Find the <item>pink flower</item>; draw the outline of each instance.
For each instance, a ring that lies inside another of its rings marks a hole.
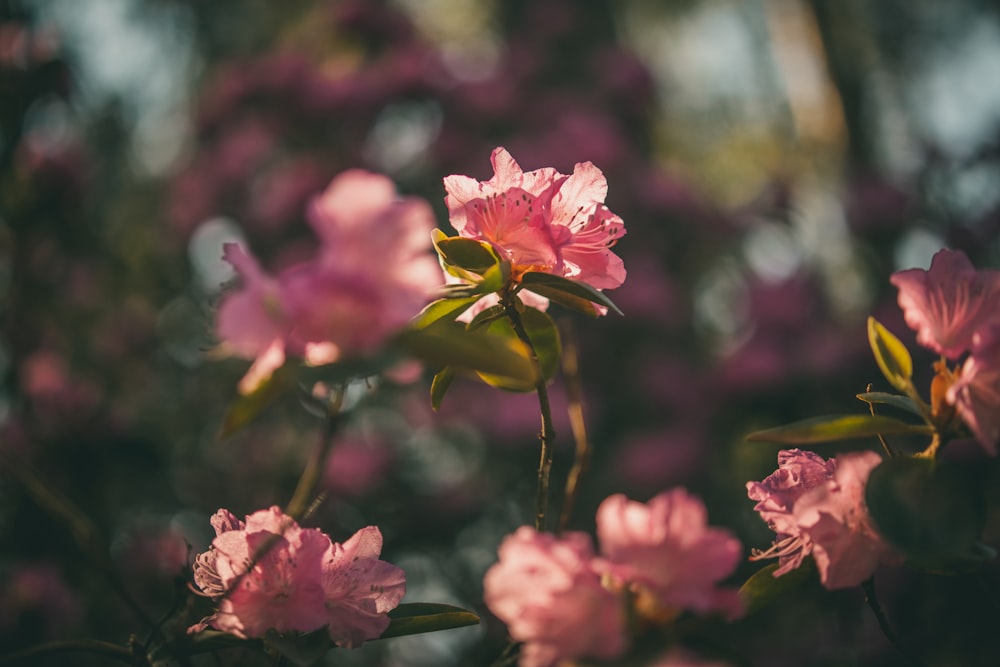
[[[499,561],[485,574],[484,597],[487,607],[507,625],[512,640],[524,642],[519,663],[521,667],[548,667],[562,660],[579,657],[614,658],[626,649],[624,606],[621,597],[601,586],[601,577],[596,569],[590,538],[583,532],[569,532],[559,537],[525,526],[505,538],[499,549]]]
[[[972,347],[973,333],[985,325],[1000,320],[1000,271],[992,270],[976,271],[963,253],[942,248],[934,257],[929,270],[913,269],[894,273],[889,281],[899,289],[898,301],[908,325],[917,332],[917,342],[953,360]]]
[[[616,240],[625,234],[623,221],[604,206],[607,184],[602,172],[590,162],[576,164],[572,175],[566,176],[549,167],[525,173],[504,148],[497,147],[491,155],[494,177],[484,183],[462,175],[448,175],[444,180],[451,223],[460,236],[485,241],[491,244],[503,259],[510,261],[515,280],[528,271],[545,272],[586,283],[597,289],[611,289],[622,285],[626,275],[622,260],[610,251]]]
[[[997,453],[997,444],[1000,439],[1000,326],[995,325],[987,329],[973,334],[972,352],[965,361],[958,379],[949,388],[945,397],[949,404],[954,404],[960,416],[986,451],[994,457]]]
[[[753,559],[778,557],[780,566],[774,574],[780,576],[799,566],[807,555],[813,555],[823,585],[830,590],[858,585],[871,576],[880,562],[896,560],[894,552],[875,530],[865,506],[864,491],[870,471],[881,462],[881,457],[873,452],[847,453],[828,461],[812,453],[795,449],[778,452],[779,469],[760,483],[747,482],[748,497],[759,502],[754,508],[778,535],[770,550],[754,553]]]
[[[441,283],[442,273],[430,251],[430,233],[434,225],[432,210],[424,200],[396,197],[393,183],[384,176],[352,169],[337,176],[324,193],[313,200],[307,215],[321,242],[317,257],[287,269],[275,278],[263,272],[255,260],[235,245],[226,246],[224,258],[234,266],[242,279],[242,288],[225,295],[218,311],[217,332],[236,354],[256,360],[240,387],[241,393],[249,393],[292,355],[303,358],[307,363],[322,364],[373,353],[390,335],[403,327],[430,299]]]
[[[365,527],[342,545],[332,542],[328,536],[317,529],[304,529],[275,507],[252,514],[243,522],[222,508],[211,520],[217,534],[209,550],[197,556],[194,565],[194,582],[208,595],[218,599],[218,611],[188,630],[195,632],[211,627],[243,637],[262,637],[268,630],[309,632],[326,626],[333,642],[342,647],[355,647],[382,634],[389,625],[387,612],[397,606],[405,591],[404,573],[398,568],[378,559],[382,544],[381,534],[376,527]]]
[[[716,589],[717,583],[734,571],[740,560],[742,548],[738,540],[727,530],[708,527],[705,507],[700,500],[679,488],[655,496],[648,504],[632,501],[620,493],[603,500],[597,512],[597,533],[609,573],[617,580],[631,585],[634,590],[652,593],[657,613],[672,613],[685,608],[701,612],[722,611],[732,618],[742,614],[742,606],[736,589]]]

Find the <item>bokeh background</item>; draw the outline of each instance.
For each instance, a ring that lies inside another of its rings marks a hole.
[[[570,526],[592,531],[594,508],[610,492],[643,499],[680,484],[705,497],[712,523],[731,527],[749,547],[766,547],[773,537],[745,497],[745,482],[773,471],[777,446],[743,441],[746,432],[809,416],[868,409],[853,396],[882,380],[866,346],[865,319],[872,313],[914,349],[887,278],[893,270],[922,266],[942,245],[963,250],[981,267],[1000,265],[1000,7],[986,0],[865,2],[861,0],[394,0],[0,0],[0,645],[4,652],[55,639],[91,637],[122,643],[164,616],[167,632],[196,604],[185,588],[191,557],[211,541],[208,517],[221,506],[241,515],[287,501],[319,431],[319,420],[291,396],[232,438],[218,438],[223,415],[247,362],[213,356],[212,310],[232,272],[220,259],[222,242],[239,239],[274,269],[308,256],[315,242],[303,220],[304,204],[343,168],[362,167],[391,175],[402,192],[427,197],[447,231],[441,177],[455,172],[487,179],[492,147],[505,145],[525,169],[592,161],[607,174],[609,207],[625,220],[628,234],[617,246],[630,275],[611,296],[627,315],[593,320],[557,314],[577,347],[594,457]],[[481,605],[481,579],[503,535],[530,519],[537,451],[536,400],[461,380],[433,414],[426,377],[414,384],[385,384],[357,404],[332,456],[323,484],[329,496],[310,521],[339,540],[373,522],[386,534],[384,557],[408,571],[410,601],[450,602],[483,614],[482,626],[329,652],[330,665],[488,665],[504,647],[504,630]],[[789,593],[764,616],[691,630],[682,642],[729,664],[905,665],[881,634],[859,590],[827,594],[808,584]],[[951,578],[887,568],[876,576],[883,602],[902,643],[934,665],[994,665],[999,652],[1000,570],[994,566]],[[556,379],[556,506],[572,456],[564,385]],[[85,554],[106,544],[110,568],[134,602],[127,604]],[[995,497],[983,541],[1000,546]],[[252,664],[254,655],[220,653],[223,664]],[[747,562],[732,580],[736,586],[760,566]],[[931,355],[913,351],[929,382]],[[952,456],[978,457],[978,450],[957,445]],[[92,522],[82,535],[77,510]],[[72,664],[103,664],[74,654]]]

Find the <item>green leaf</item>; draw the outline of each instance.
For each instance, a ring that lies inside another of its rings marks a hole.
[[[572,309],[592,315],[597,315],[592,303],[597,303],[605,306],[619,315],[623,315],[620,309],[603,293],[584,283],[574,281],[555,275],[538,272],[526,272],[521,278],[521,283],[524,288],[543,296]]]
[[[495,320],[504,316],[504,307],[498,304],[480,311],[467,325],[467,329],[471,330],[475,330],[487,325]]]
[[[473,613],[452,605],[425,603],[411,603],[400,605],[388,613],[391,620],[389,628],[381,635],[380,639],[424,633],[476,625],[480,622],[479,617]]]
[[[228,406],[220,431],[219,438],[225,438],[231,436],[249,423],[287,391],[296,386],[297,363],[286,363],[275,371],[270,377],[264,380],[250,393],[246,395],[238,395]]]
[[[751,433],[745,438],[750,441],[764,441],[785,444],[809,444],[893,434],[914,434],[929,435],[932,428],[923,424],[910,424],[887,416],[853,415],[832,415],[807,419],[787,425]]]
[[[899,339],[890,332],[873,317],[868,317],[868,334],[870,345],[876,360],[883,374],[892,386],[901,391],[905,391],[911,386],[912,368],[912,360],[909,352]]]
[[[869,512],[880,534],[898,549],[919,562],[967,557],[973,550],[985,524],[986,509],[979,495],[977,486],[959,466],[922,458],[896,457],[884,461],[872,471],[866,486],[866,501]]]
[[[885,405],[909,412],[918,416],[923,416],[919,408],[913,400],[908,397],[884,392],[865,392],[855,396],[860,400],[869,404],[881,404]]]
[[[482,297],[478,294],[471,296],[466,296],[459,298],[445,298],[436,300],[429,304],[411,321],[410,326],[417,329],[422,329],[438,321],[446,318],[453,320]]]
[[[438,411],[445,395],[454,378],[454,369],[450,366],[446,366],[435,374],[432,380],[430,392],[431,398],[431,406],[434,411]]]
[[[766,609],[792,591],[805,585],[815,585],[819,582],[815,564],[812,558],[805,558],[799,567],[775,578],[774,573],[779,567],[779,563],[773,563],[759,570],[744,583],[739,592],[745,606],[747,616]]]
[[[519,382],[533,382],[534,376],[533,368],[524,346],[520,341],[510,339],[484,331],[467,331],[464,324],[443,319],[421,329],[407,329],[396,336],[394,343],[411,355],[434,367],[452,366],[473,371],[492,374]]]
[[[540,369],[545,382],[552,379],[559,368],[561,357],[561,346],[558,329],[550,316],[533,308],[527,308],[519,316],[538,357]],[[530,392],[536,389],[534,377],[527,382],[521,380],[497,376],[493,374],[480,372],[479,376],[483,381],[492,386],[515,392]],[[505,318],[493,320],[486,329],[489,333],[505,338],[513,344],[523,345],[517,336],[510,321]]]
[[[438,232],[433,236],[434,246],[446,270],[458,268],[459,272],[448,271],[455,275],[465,278],[467,273],[473,273],[482,276],[491,268],[499,264],[500,260],[497,254],[489,244],[472,239],[459,237],[448,237],[439,230],[434,230]]]
[[[317,664],[320,660],[330,649],[335,647],[331,642],[328,631],[325,627],[317,631],[306,633],[290,632],[280,634],[270,629],[264,636],[266,644],[272,647],[276,650],[296,667],[310,667]]]

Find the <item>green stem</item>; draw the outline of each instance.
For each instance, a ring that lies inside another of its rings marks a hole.
[[[501,302],[517,336],[527,346],[535,378],[535,389],[538,397],[541,416],[541,428],[539,433],[540,447],[540,456],[537,474],[535,528],[539,531],[545,530],[548,504],[549,480],[552,463],[552,445],[555,435],[546,384],[537,352],[529,337],[521,319],[516,297],[509,292],[502,292]]]
[[[57,641],[39,645],[17,652],[0,656],[0,665],[35,664],[33,660],[43,655],[61,653],[80,652],[97,654],[105,656],[117,661],[138,667],[150,667],[150,663],[146,656],[113,643],[96,640],[75,640]]]
[[[569,331],[568,323],[564,323],[564,330],[567,334],[564,338],[564,350],[562,367],[566,383],[570,424],[575,444],[575,458],[567,479],[562,511],[557,532],[561,532],[566,529],[574,505],[579,482],[589,465],[591,448],[587,434],[583,406],[582,384],[580,380],[577,350]]]
[[[340,410],[346,388],[342,386],[336,393],[334,399],[328,407],[328,411],[319,439],[301,476],[291,499],[285,509],[285,513],[297,520],[301,519],[312,501],[318,487],[329,456],[332,450],[334,435],[339,425]]]

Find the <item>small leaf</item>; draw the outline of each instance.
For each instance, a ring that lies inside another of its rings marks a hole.
[[[440,320],[447,318],[453,320],[465,310],[481,298],[479,294],[472,296],[465,296],[458,298],[445,298],[436,300],[429,304],[411,321],[410,326],[417,329],[422,329]]]
[[[467,325],[467,329],[471,330],[475,330],[487,325],[499,318],[504,316],[504,307],[498,304],[480,311]]]
[[[244,395],[238,395],[229,405],[225,414],[219,437],[224,438],[231,436],[249,423],[271,404],[277,401],[280,396],[296,385],[297,363],[287,363],[275,371],[270,377],[262,381],[251,393]]]
[[[920,409],[909,397],[883,392],[864,392],[855,396],[860,400],[869,404],[881,404],[900,409],[911,413],[918,416],[922,416]]]
[[[543,379],[547,382],[552,379],[559,367],[561,356],[561,346],[558,329],[550,316],[533,308],[526,308],[520,316],[523,326],[537,354]],[[534,378],[529,382],[503,377],[481,372],[479,376],[486,383],[505,390],[517,392],[528,392],[535,391],[536,387]],[[510,321],[506,318],[493,320],[486,329],[489,333],[503,337],[513,344],[523,345],[517,336]]]
[[[456,268],[482,276],[491,268],[499,264],[500,260],[496,253],[489,244],[472,239],[459,237],[447,237],[442,234],[434,239],[435,248],[446,268]]]
[[[800,587],[811,584],[815,586],[819,581],[815,564],[811,557],[803,560],[800,566],[778,577],[774,577],[774,573],[779,567],[779,563],[773,563],[759,570],[744,583],[739,592],[745,606],[746,615],[750,615],[763,610],[775,603],[792,591]]]
[[[986,513],[984,504],[978,496],[977,487],[958,466],[921,458],[896,457],[884,461],[872,471],[866,486],[866,502],[871,516],[882,536],[901,551],[918,561],[960,558],[971,554],[985,524]]]
[[[595,303],[605,306],[619,315],[623,315],[620,309],[602,292],[586,284],[551,274],[538,272],[527,272],[521,276],[521,283],[526,289],[573,309],[593,315],[597,313],[591,304],[588,308],[583,306],[580,301],[590,304]]]
[[[397,335],[393,342],[405,351],[433,367],[449,366],[493,374],[519,382],[533,382],[534,374],[532,365],[524,347],[519,341],[492,334],[486,331],[467,331],[462,323],[441,320],[421,329],[408,329]]]
[[[454,378],[454,369],[450,366],[446,366],[435,374],[432,380],[430,392],[431,398],[431,406],[434,411],[439,410],[442,401]]]
[[[381,635],[380,639],[431,632],[470,626],[479,624],[480,620],[476,614],[454,606],[443,604],[420,603],[400,604],[388,614],[391,620],[389,628]]]
[[[912,360],[909,352],[899,339],[890,332],[873,317],[868,317],[868,334],[870,345],[876,360],[883,374],[892,386],[901,391],[905,391],[911,386],[912,368]]]
[[[774,428],[755,432],[745,438],[750,441],[764,441],[785,444],[808,444],[893,434],[914,434],[929,435],[932,428],[923,424],[910,424],[887,416],[853,415],[834,415],[813,418]]]

